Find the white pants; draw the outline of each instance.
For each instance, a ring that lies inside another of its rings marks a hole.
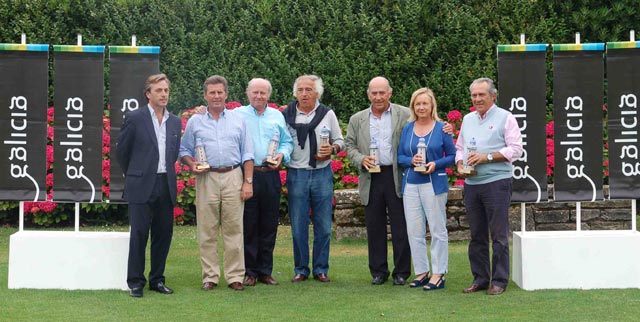
[[[448,233],[446,227],[447,218],[446,211],[447,193],[435,194],[431,183],[419,184],[413,184],[407,183],[404,190],[403,200],[408,236],[414,268],[415,275],[419,275],[430,271],[427,253],[426,236],[426,224],[428,223],[432,238],[431,248],[432,274],[446,274],[448,267]]]

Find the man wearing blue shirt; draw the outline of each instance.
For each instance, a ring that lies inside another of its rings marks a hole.
[[[281,184],[279,170],[282,163],[288,164],[293,146],[293,141],[289,133],[282,112],[272,108],[267,108],[272,89],[271,83],[266,79],[254,78],[248,84],[246,91],[250,104],[233,110],[244,119],[250,129],[255,155],[253,179],[254,183],[253,196],[245,202],[243,227],[244,231],[244,252],[246,273],[244,282],[245,286],[254,286],[258,281],[267,285],[275,285],[279,283],[272,277],[273,263],[273,252],[275,244],[278,224]],[[269,146],[271,141],[277,138],[278,143],[272,163],[267,162]]]
[[[202,289],[208,291],[216,287],[220,277],[220,270],[218,260],[218,229],[222,231],[224,248],[224,275],[229,288],[239,291],[244,289],[242,283],[245,273],[243,238],[243,216],[244,202],[253,196],[253,144],[245,122],[239,114],[224,110],[228,91],[227,81],[224,77],[215,75],[208,78],[204,83],[204,97],[208,104],[207,113],[193,115],[189,120],[182,139],[179,156],[182,162],[188,165],[196,177],[196,204],[197,230],[200,249],[203,282]],[[196,168],[201,163],[194,160],[196,139],[202,140],[209,167],[204,169]],[[240,166],[244,167],[242,172]]]

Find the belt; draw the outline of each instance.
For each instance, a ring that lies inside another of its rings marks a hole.
[[[214,168],[212,167],[208,168],[208,171],[212,172],[221,173],[225,173],[230,171],[234,169],[239,167],[241,165],[233,165],[235,166],[222,167],[218,168]]]
[[[255,166],[254,169],[254,171],[261,172],[269,172],[278,170],[277,168],[273,168],[266,166]]]

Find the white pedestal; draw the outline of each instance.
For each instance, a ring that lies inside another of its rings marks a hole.
[[[126,282],[129,236],[129,232],[75,232],[53,231],[20,231],[10,236],[10,252],[9,256],[8,289],[22,288],[84,290],[113,289],[128,290]]]
[[[521,288],[527,290],[550,289],[587,289],[620,288],[640,288],[640,256],[637,251],[640,247],[640,232],[627,230],[619,231],[573,231],[513,232],[513,264],[512,277],[514,282]]]

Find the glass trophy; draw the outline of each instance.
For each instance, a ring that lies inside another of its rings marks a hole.
[[[205,151],[201,138],[196,138],[195,152],[197,165],[194,167],[198,170],[203,170],[211,168],[207,161],[207,157]]]
[[[379,162],[379,151],[376,140],[373,136],[371,139],[370,148],[370,156],[374,158],[375,162],[374,160],[375,165],[368,170],[369,173],[380,173],[381,171],[380,165]]]
[[[477,147],[475,138],[472,138],[469,142],[469,143],[466,147],[466,155],[464,156],[462,173],[468,175],[475,175],[476,173],[474,166],[472,166],[467,163],[467,159],[470,154],[473,153],[477,152]]]
[[[419,155],[423,158],[420,164],[414,168],[414,171],[417,172],[422,173],[426,173],[426,160],[427,162],[426,153],[426,148],[425,139],[423,138],[419,138],[419,141],[417,145],[417,155]]]
[[[275,159],[277,154],[277,150],[279,145],[279,139],[280,134],[277,128],[276,127],[274,134],[271,139],[268,147],[267,154],[265,162],[273,165],[277,165],[278,161]]]

